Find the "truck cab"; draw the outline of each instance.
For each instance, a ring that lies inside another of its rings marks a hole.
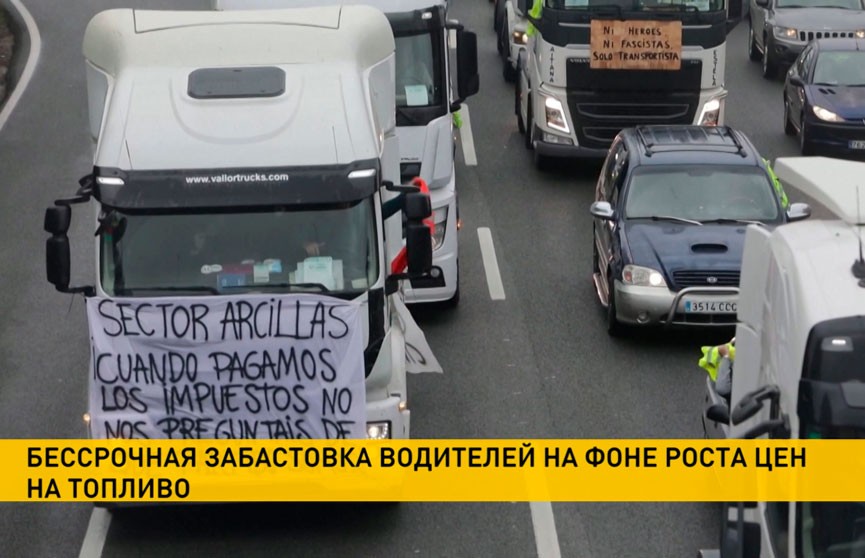
[[[400,180],[406,184],[416,177],[422,178],[428,186],[433,208],[434,232],[433,273],[427,278],[410,281],[404,286],[407,303],[441,303],[455,307],[459,301],[459,236],[460,222],[454,158],[455,152],[455,134],[454,117],[463,102],[478,91],[476,36],[456,21],[448,20],[447,0],[349,0],[338,4],[345,5],[365,4],[383,11],[391,24],[396,46],[395,69],[396,123],[400,146]],[[213,0],[213,8],[219,10],[244,10],[318,6],[338,3],[312,0]],[[449,33],[455,33],[457,55],[455,68],[450,57]],[[457,89],[451,87],[452,79],[456,81]]]
[[[408,438],[410,433],[404,338],[415,325],[401,300],[400,281],[430,274],[432,249],[429,197],[399,183],[399,142],[395,134],[394,41],[388,21],[378,10],[359,6],[273,11],[265,22],[254,12],[110,10],[97,14],[88,25],[84,39],[91,134],[94,151],[93,167],[74,197],[58,200],[46,212],[48,280],[61,292],[85,293],[93,343],[93,300],[133,309],[142,332],[140,314],[182,298],[202,308],[256,296],[255,331],[277,331],[280,352],[302,337],[278,334],[282,304],[335,304],[358,311],[363,350],[333,365],[333,377],[361,369],[365,423],[349,437]],[[68,234],[72,205],[90,202],[94,210],[95,284],[70,287],[71,252]],[[166,437],[149,415],[142,428],[122,436],[106,427],[111,414],[99,401],[99,357],[93,356],[88,417],[93,437]],[[409,272],[392,274],[388,265],[400,247],[387,245],[385,238],[400,237],[406,229]],[[229,437],[305,437],[273,432],[221,433]],[[221,412],[199,404],[194,416],[203,421],[218,419]],[[197,379],[216,385],[214,369],[199,363]],[[189,356],[190,342],[165,340],[177,354]],[[198,350],[222,351],[212,338],[199,343]],[[159,399],[148,382],[130,388]],[[258,370],[274,370],[285,363],[259,362]],[[251,366],[245,361],[236,368],[249,375]],[[211,428],[199,437],[220,437]]]
[[[604,157],[613,139],[622,129],[642,125],[724,125],[726,89],[725,85],[726,35],[738,21],[739,0],[697,0],[681,3],[622,0],[614,2],[595,0],[536,0],[536,7],[530,10],[528,43],[519,64],[515,103],[518,128],[525,133],[525,146],[534,152],[536,166],[542,169],[551,158]]]
[[[717,424],[732,438],[865,438],[865,318],[865,265],[862,230],[865,225],[865,190],[861,185],[865,163],[814,157],[776,159],[775,170],[780,179],[826,206],[838,219],[805,221],[784,225],[770,232],[754,225],[747,230],[743,263],[730,410],[716,403],[705,411],[704,424]],[[754,502],[730,504],[721,529],[721,546],[715,557],[771,557],[856,556],[865,553],[865,504],[825,502]]]

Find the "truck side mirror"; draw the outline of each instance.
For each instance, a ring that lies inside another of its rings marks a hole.
[[[732,423],[737,425],[754,416],[763,408],[763,401],[767,399],[771,400],[773,409],[777,407],[777,404],[780,398],[780,389],[775,385],[768,385],[760,388],[745,395],[739,402],[733,410],[731,415]],[[774,416],[770,418],[779,418]]]
[[[70,277],[70,249],[68,237],[64,234],[55,234],[46,241],[46,261],[47,279],[59,292],[68,292]]]
[[[476,94],[479,90],[479,83],[477,49],[477,38],[475,33],[460,28],[457,32],[457,87],[459,100],[456,104],[460,104],[469,97]]]
[[[730,416],[729,407],[725,404],[721,403],[717,403],[708,408],[705,413],[706,418],[716,423],[729,424],[730,420]]]
[[[421,275],[429,273],[432,268],[432,237],[430,229],[425,223],[416,221],[409,221],[406,227],[406,247],[408,263],[408,273],[411,275]]]
[[[792,203],[788,209],[787,212],[788,221],[793,222],[803,220],[809,218],[811,215],[811,207],[805,203]]]
[[[59,206],[53,206],[46,209],[44,220],[44,230],[54,235],[65,235],[69,229],[71,221],[71,208],[67,205],[61,205]]]
[[[431,207],[431,201],[429,196],[425,194],[417,192],[414,192],[405,194],[404,207],[405,216],[408,221],[421,221],[431,216],[432,212]]]

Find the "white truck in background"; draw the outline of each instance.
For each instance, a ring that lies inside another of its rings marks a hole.
[[[497,39],[497,49],[502,58],[502,74],[506,82],[513,83],[517,78],[518,63],[520,52],[525,50],[527,42],[528,21],[526,15],[531,6],[531,0],[496,0],[494,12],[494,28]]]
[[[404,184],[419,176],[428,184],[432,203],[435,228],[434,233],[433,272],[427,279],[416,279],[405,285],[406,303],[440,303],[452,307],[459,303],[459,230],[461,226],[454,160],[455,148],[455,131],[453,117],[464,101],[478,91],[477,56],[476,36],[457,22],[447,19],[448,0],[212,0],[212,7],[217,10],[257,10],[337,4],[346,5],[365,4],[383,11],[390,22],[396,43],[396,67],[395,76],[397,133],[400,145],[400,177]],[[457,68],[452,68],[449,53],[449,31],[456,31]],[[452,91],[451,77],[456,77],[457,91]]]
[[[863,254],[865,215],[865,163],[818,157],[777,158],[774,169],[781,180],[821,203],[839,218],[835,220],[809,220],[785,225],[770,231],[756,225],[748,227],[743,257],[735,354],[730,402],[713,395],[702,419],[707,437],[802,439],[865,438],[865,260]],[[865,502],[745,502],[724,505],[720,549],[699,551],[702,558],[852,557],[865,555]]]
[[[355,388],[364,400],[356,435],[372,438],[408,438],[410,434],[407,377],[407,337],[418,351],[430,350],[402,301],[401,280],[427,276],[432,268],[432,233],[423,221],[431,215],[429,196],[399,184],[399,145],[396,133],[394,87],[394,41],[388,21],[380,11],[360,5],[274,11],[263,21],[259,12],[109,10],[97,14],[88,25],[84,40],[91,134],[94,150],[93,168],[74,197],[58,200],[45,214],[47,277],[59,292],[85,294],[91,319],[91,300],[105,300],[117,307],[137,305],[136,319],[122,324],[142,328],[138,313],[180,296],[207,306],[234,300],[235,295],[261,298],[270,305],[270,327],[273,331],[275,300],[309,297],[353,307],[363,343],[355,345],[357,359],[333,366],[336,378],[348,367],[360,382]],[[96,285],[70,287],[71,263],[69,233],[72,205],[92,202],[95,210]],[[389,264],[401,248],[383,240],[403,235],[405,229],[408,273],[391,273]],[[106,409],[93,409],[99,362],[94,355],[90,377],[91,403],[87,419],[94,421]],[[303,245],[299,239],[312,238],[325,225],[339,242]],[[199,380],[213,381],[213,369],[200,369]],[[163,437],[150,421],[145,437]],[[105,437],[105,429],[91,424],[91,436]],[[287,350],[300,341],[278,341]],[[258,307],[254,324],[258,336]]]

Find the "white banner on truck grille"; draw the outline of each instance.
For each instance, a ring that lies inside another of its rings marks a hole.
[[[158,438],[181,439],[244,438],[249,439],[364,438],[366,418],[363,314],[360,304],[320,295],[268,295],[113,299],[96,297],[86,299],[91,343],[90,398],[91,431],[94,438]]]

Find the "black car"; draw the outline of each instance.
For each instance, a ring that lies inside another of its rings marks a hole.
[[[820,39],[810,43],[805,49],[788,72],[784,88],[784,130],[789,136],[798,134],[802,155],[824,154],[849,156],[859,158],[865,156],[865,40],[853,39]]]
[[[751,60],[762,60],[763,77],[770,79],[776,77],[779,69],[790,66],[810,41],[822,38],[865,38],[865,0],[750,0],[748,50]]]
[[[731,326],[736,322],[739,277],[746,228],[750,223],[771,227],[810,216],[810,208],[804,204],[792,204],[786,211],[760,154],[744,134],[727,127],[673,126],[650,126],[625,129],[615,137],[599,177],[591,212],[593,216],[593,276],[599,300],[607,310],[607,330],[612,335],[620,335],[628,325]]]

